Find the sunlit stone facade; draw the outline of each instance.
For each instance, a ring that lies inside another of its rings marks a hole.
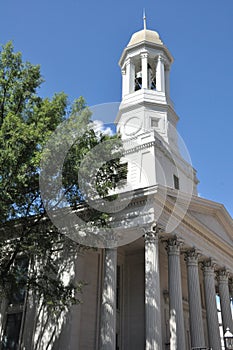
[[[123,235],[131,235],[134,230],[139,232],[136,239],[119,246],[79,253],[75,267],[77,279],[87,283],[83,290],[82,303],[76,306],[67,314],[62,315],[57,325],[48,325],[41,323],[41,327],[48,327],[41,340],[36,342],[35,328],[40,332],[35,325],[37,310],[32,311],[30,307],[24,308],[24,325],[21,329],[20,337],[22,345],[21,349],[110,350],[167,350],[206,349],[221,350],[221,344],[216,295],[220,297],[223,333],[228,327],[233,333],[233,326],[230,300],[232,296],[233,258],[233,224],[232,219],[222,204],[198,197],[196,172],[180,152],[176,126],[179,119],[170,98],[169,78],[173,57],[160,38],[159,34],[145,28],[133,35],[123,52],[119,62],[122,74],[122,101],[115,121],[124,141],[125,152],[123,162],[128,164],[128,183],[121,191],[126,197],[131,193],[130,203],[124,209],[117,213],[117,224]],[[2,313],[2,323],[4,328],[4,317]]]

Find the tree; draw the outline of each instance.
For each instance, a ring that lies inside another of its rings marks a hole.
[[[111,139],[115,148],[121,145],[119,137],[97,133],[90,122],[91,114],[81,96],[71,106],[64,92],[55,94],[52,99],[42,98],[38,95],[38,89],[43,81],[40,71],[40,67],[27,62],[23,62],[21,53],[15,53],[12,43],[8,42],[2,49],[0,53],[0,191],[0,220],[1,224],[0,257],[0,282],[1,292],[9,298],[13,298],[17,290],[31,290],[41,297],[46,305],[58,309],[76,302],[75,291],[79,290],[82,285],[74,285],[72,281],[65,285],[62,279],[61,261],[65,261],[66,252],[69,251],[69,257],[75,256],[77,249],[84,249],[75,242],[60,234],[49,220],[41,196],[39,182],[41,158],[44,147],[58,125],[68,119],[72,121],[71,126],[77,129],[85,127],[81,138],[77,139],[67,155],[63,170],[63,185],[65,189],[67,202],[76,210],[81,202],[85,202],[85,194],[80,189],[77,178],[80,165],[85,156],[96,145],[110,141],[104,149],[108,152],[112,152]],[[95,187],[95,192],[100,196],[106,196],[110,189],[114,188],[121,179],[117,170],[120,160],[120,152],[114,159],[107,162],[99,169],[95,180],[89,189]],[[91,209],[89,219],[97,222],[102,225],[106,223],[107,216]],[[26,257],[27,263],[22,264],[18,263],[22,257]],[[27,274],[28,264],[30,268]]]

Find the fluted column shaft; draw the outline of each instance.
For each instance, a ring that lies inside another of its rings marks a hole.
[[[104,279],[102,295],[101,316],[100,347],[101,350],[115,350],[116,344],[116,281],[117,259],[117,248],[105,248],[104,271]]]
[[[233,282],[232,277],[229,281],[229,290],[231,301],[233,298]]]
[[[145,299],[146,333],[146,350],[162,350],[162,341],[161,320],[160,297],[160,286],[159,263],[158,232],[148,231],[145,234]]]
[[[229,283],[229,272],[224,269],[218,272],[219,291],[221,310],[223,329],[223,330],[225,334],[227,328],[229,328],[232,333],[233,331],[233,323],[232,318],[230,301],[229,286],[228,281]]]
[[[180,248],[181,242],[176,239],[169,239],[167,244],[168,258],[168,273],[169,295],[170,317],[170,330],[171,334],[170,345],[170,349],[173,350],[178,349],[176,350],[186,349],[185,341],[184,320],[183,312],[182,289],[181,275],[180,260]]]
[[[204,347],[205,343],[203,326],[202,313],[201,299],[199,278],[198,267],[198,259],[199,255],[194,248],[186,252],[185,257],[186,262],[187,266],[188,284],[189,306],[190,326],[191,336],[191,346],[195,348],[196,347]]]
[[[204,283],[205,295],[206,311],[207,317],[208,335],[209,343],[209,347],[213,349],[213,350],[217,350],[221,349],[221,344],[219,327],[218,316],[217,305],[216,300],[215,277],[215,270],[214,272],[215,264],[211,260],[203,261],[202,267],[203,266]]]

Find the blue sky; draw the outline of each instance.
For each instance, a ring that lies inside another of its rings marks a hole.
[[[137,0],[121,1],[104,0],[96,1],[60,0],[8,0],[1,2],[0,43],[3,44],[12,39],[16,50],[23,52],[23,58],[35,64],[40,64],[42,73],[46,81],[40,90],[41,95],[51,97],[55,92],[66,91],[71,101],[82,94],[89,105],[120,101],[121,95],[121,75],[118,63],[122,50],[129,40],[132,33],[142,28],[142,8],[146,8],[148,29],[156,29],[175,59],[171,72],[171,96],[175,104],[176,111],[180,117],[179,130],[191,155],[193,165],[197,169],[200,182],[199,189],[201,196],[224,204],[233,216],[233,192],[232,188],[233,172],[233,158],[232,154],[233,144],[233,60],[233,0],[204,0],[189,1],[185,0],[141,1]]]

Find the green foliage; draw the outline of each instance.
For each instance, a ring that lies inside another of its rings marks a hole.
[[[101,134],[97,134],[89,124],[91,115],[82,96],[70,105],[64,92],[55,94],[51,99],[39,97],[37,91],[43,81],[40,71],[40,67],[22,61],[21,53],[15,53],[11,41],[0,50],[0,194],[0,221],[1,225],[0,256],[0,277],[1,291],[9,297],[13,289],[17,289],[22,283],[35,292],[39,296],[43,296],[45,304],[52,306],[65,306],[76,302],[75,291],[80,290],[80,285],[74,285],[71,280],[67,285],[62,279],[62,273],[71,266],[80,247],[74,242],[59,234],[47,218],[44,204],[41,199],[39,183],[40,165],[43,148],[60,123],[69,119],[68,127],[78,131],[85,130],[81,137],[77,139],[67,156],[63,169],[63,185],[66,191],[67,202],[76,209],[90,191],[103,197],[120,181],[120,177],[116,175],[119,164],[120,153],[116,154],[115,159],[105,163],[97,171],[91,183],[85,188],[88,192],[81,192],[78,182],[78,173],[83,160],[96,145],[101,144],[106,145],[103,149],[106,154],[113,151],[113,146],[120,149],[121,143],[118,136],[111,137]],[[17,259],[22,256],[27,257],[30,268],[26,280],[19,277],[18,271],[15,266]],[[104,223],[107,219],[107,215],[91,211],[90,219]],[[59,147],[68,141],[66,132],[55,146],[59,152]],[[83,166],[84,176],[88,171],[88,167]],[[48,160],[55,156],[48,153]],[[90,156],[89,161],[96,162]],[[51,191],[55,184],[51,184]],[[63,254],[68,251],[68,255]]]
[[[29,63],[23,63],[22,58],[20,53],[14,53],[12,43],[7,43],[0,53],[0,147],[1,151],[0,156],[0,190],[1,194],[0,203],[0,220],[2,223],[20,217],[39,212],[41,203],[37,201],[39,196],[38,187],[38,169],[40,162],[41,149],[57,126],[65,117],[67,105],[67,98],[64,93],[56,94],[51,100],[38,97],[36,91],[42,81],[39,66],[34,66]]]

